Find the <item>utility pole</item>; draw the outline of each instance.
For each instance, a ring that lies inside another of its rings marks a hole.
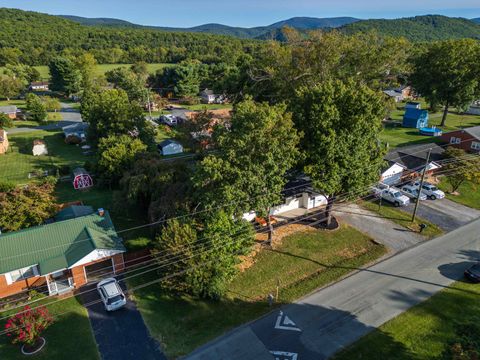
[[[413,214],[412,219],[412,223],[415,222],[417,212],[420,200],[421,193],[423,186],[426,173],[428,165],[430,161],[430,158],[432,149],[430,148],[428,151],[427,157],[424,169],[423,170],[417,197]]]

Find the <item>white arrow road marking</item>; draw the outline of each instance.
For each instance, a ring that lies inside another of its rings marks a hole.
[[[287,330],[296,331],[301,331],[301,329],[297,327],[295,323],[286,315],[281,311],[280,311],[279,315],[278,315],[276,320],[275,329]]]
[[[279,351],[270,351],[270,352],[273,356],[274,354],[275,360],[297,360],[299,354],[295,353]]]

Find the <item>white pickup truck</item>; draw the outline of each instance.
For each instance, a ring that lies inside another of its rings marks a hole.
[[[398,207],[402,206],[406,206],[410,203],[410,199],[406,196],[402,194],[402,193],[399,189],[394,187],[390,187],[384,184],[380,184],[372,189],[375,196],[382,199],[387,201]]]
[[[421,192],[428,196],[431,200],[442,199],[445,197],[445,193],[439,189],[434,185],[431,184],[427,182],[424,182]],[[420,189],[420,181],[416,181],[413,185],[416,189]]]

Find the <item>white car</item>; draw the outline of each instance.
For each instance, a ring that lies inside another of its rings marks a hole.
[[[126,305],[126,298],[123,292],[116,279],[112,278],[108,278],[101,281],[97,284],[97,291],[99,292],[101,299],[104,304],[106,311],[113,311],[118,309]]]
[[[429,183],[425,182],[424,183],[421,192],[428,196],[431,200],[442,199],[445,197],[445,193],[437,188],[437,187]],[[420,185],[420,184],[419,180],[412,185],[417,189],[419,189]]]
[[[383,190],[380,194],[381,198],[391,203],[395,206],[399,207],[400,206],[406,206],[410,203],[410,199],[407,196],[403,195],[399,189],[392,187],[388,189]]]
[[[400,189],[403,194],[410,198],[415,199],[419,196],[419,193],[418,188],[415,187],[411,185],[405,185]],[[420,200],[423,201],[427,199],[427,195],[422,191],[420,194]]]

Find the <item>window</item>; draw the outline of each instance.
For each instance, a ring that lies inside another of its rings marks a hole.
[[[476,150],[480,150],[480,142],[478,142],[472,141],[471,146],[472,149]]]
[[[450,143],[453,144],[457,144],[461,143],[461,139],[456,137],[451,137],[450,139]]]
[[[8,285],[12,284],[14,282],[27,279],[39,275],[39,273],[36,265],[35,265],[24,268],[16,270],[5,274],[6,280]]]

